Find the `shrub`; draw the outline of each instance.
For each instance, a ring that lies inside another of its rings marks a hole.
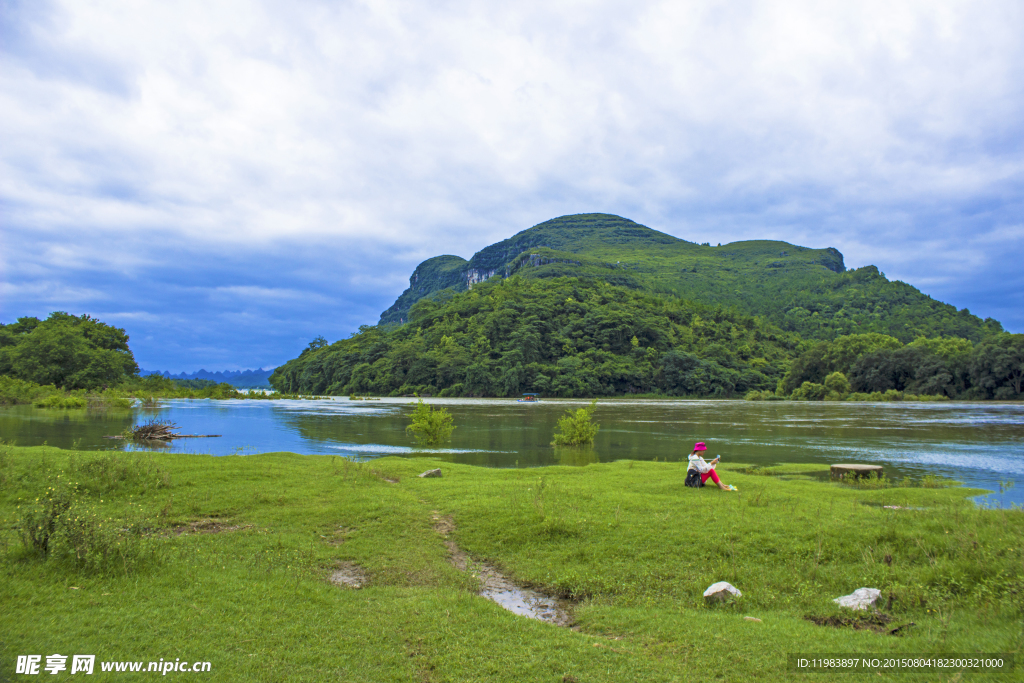
[[[859,401],[863,402],[872,400],[870,394],[865,393],[861,392],[855,392],[848,395],[845,399],[847,401]]]
[[[135,403],[135,399],[124,395],[123,393],[114,389],[107,389],[98,396],[94,397],[90,403],[89,407],[102,410],[107,409],[127,409],[132,408]]]
[[[929,402],[933,402],[950,401],[949,397],[944,395],[914,394],[904,393],[904,400],[908,401]]]
[[[151,395],[147,395],[139,398],[139,402],[138,407],[144,409],[154,409],[159,407],[159,402],[155,396]]]
[[[58,476],[56,482],[45,490],[35,501],[18,505],[19,513],[16,526],[26,548],[44,559],[50,554],[51,542],[57,530],[59,518],[71,507],[76,492],[73,486],[69,485]]]
[[[960,482],[937,475],[928,474],[923,477],[920,482],[920,487],[932,489],[943,488],[960,485]]]
[[[34,403],[35,407],[57,409],[81,409],[86,407],[88,403],[84,397],[77,395],[64,395],[57,393],[36,400]]]
[[[825,385],[805,381],[802,385],[793,391],[791,398],[794,400],[812,400],[819,401],[825,399],[829,392]]]
[[[84,501],[84,492],[75,484],[70,484],[64,474],[59,474],[35,501],[19,503],[15,526],[27,550],[41,559],[66,562],[76,569],[97,572],[121,571],[128,572],[153,552],[143,535],[144,528],[142,515],[137,512],[131,513],[121,520],[102,517]]]
[[[775,400],[776,396],[773,392],[766,390],[750,390],[744,397],[745,400],[750,401],[754,401]]]
[[[412,414],[412,423],[406,427],[406,431],[413,434],[418,444],[428,446],[435,446],[450,440],[451,435],[455,428],[452,415],[443,408],[435,408],[425,403],[419,399]]]
[[[567,446],[575,446],[592,444],[599,428],[598,424],[592,422],[592,415],[596,408],[596,398],[586,408],[580,408],[575,411],[567,409],[565,415],[558,420],[557,427],[552,445]]]
[[[850,384],[846,376],[841,372],[836,371],[830,374],[824,379],[824,386],[828,388],[831,392],[844,396],[850,393]]]
[[[886,477],[884,473],[876,475],[858,476],[852,473],[849,473],[843,477],[844,482],[850,484],[854,485],[862,489],[884,489],[898,486],[898,483]]]
[[[140,514],[125,520],[115,520],[102,517],[94,510],[83,504],[77,503],[57,519],[58,556],[76,569],[98,573],[121,571],[128,572],[134,568],[151,553],[143,534],[143,526]]]
[[[55,387],[51,385],[42,386],[30,381],[17,379],[6,375],[0,375],[0,405],[6,405],[29,404],[44,396],[57,391]]]
[[[903,392],[891,389],[885,392],[877,391],[869,393],[855,392],[848,395],[845,399],[847,401],[887,402],[896,402],[908,399],[914,395],[905,395]]]

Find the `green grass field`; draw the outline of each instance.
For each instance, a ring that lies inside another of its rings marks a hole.
[[[69,452],[53,448],[0,446],[0,610],[0,680],[34,680],[14,673],[18,655],[95,654],[98,678],[145,681],[155,673],[100,673],[99,661],[209,661],[211,672],[168,676],[221,681],[523,681],[850,680],[847,674],[801,674],[787,671],[787,653],[929,654],[1010,653],[1024,657],[1024,511],[975,509],[962,488],[858,488],[828,481],[821,466],[788,466],[766,471],[726,466],[719,471],[740,493],[683,488],[683,464],[626,461],[575,468],[489,470],[431,460],[387,458],[359,465],[337,457],[275,453],[244,457]],[[455,528],[450,537],[475,559],[488,561],[519,582],[573,598],[575,625],[571,630],[517,616],[476,595],[476,579],[454,568],[434,521],[449,516]],[[888,630],[911,623],[897,635],[813,624],[808,618],[844,616],[831,599],[864,586],[882,589]],[[57,499],[70,503],[49,542],[46,558],[23,542],[24,519]],[[1019,680],[1020,662],[1012,673],[987,675],[950,670],[898,675],[898,680]],[[743,591],[743,597],[728,605],[707,607],[701,597],[706,586],[724,579]],[[342,588],[327,579],[342,562],[363,567],[369,584],[361,589]],[[443,479],[420,479],[417,473],[441,466]],[[69,670],[45,680],[73,680]]]

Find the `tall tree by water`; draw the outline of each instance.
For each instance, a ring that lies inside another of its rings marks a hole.
[[[31,316],[19,318],[16,323],[0,326],[0,374],[45,385],[50,384],[66,389],[92,389],[114,385],[138,374],[139,368],[128,345],[129,338],[124,329],[110,326],[88,315],[76,316],[63,312],[54,312],[45,321]]]

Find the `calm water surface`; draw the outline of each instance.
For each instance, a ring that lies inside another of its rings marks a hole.
[[[593,449],[554,449],[549,445],[558,418],[566,409],[586,405],[583,401],[547,400],[533,405],[498,399],[427,399],[432,404],[445,406],[454,415],[457,428],[449,445],[442,449],[417,449],[405,432],[411,400],[352,401],[337,398],[316,401],[168,400],[158,409],[93,414],[87,411],[53,411],[24,406],[0,408],[0,439],[23,445],[48,444],[64,448],[105,449],[125,447],[102,436],[121,433],[127,426],[152,419],[175,422],[181,433],[223,435],[218,438],[180,440],[158,450],[226,455],[286,451],[308,454],[334,454],[363,460],[386,455],[439,457],[449,461],[491,467],[528,467],[553,464],[578,465],[622,459],[683,461],[695,441],[707,441],[710,456],[721,454],[724,463],[768,464],[858,462],[884,465],[891,475],[940,474],[995,493],[981,499],[982,505],[1024,504],[1024,404],[895,404],[705,401],[608,400],[599,402],[595,419],[602,426]],[[1020,485],[999,494],[1000,482],[1015,481]]]

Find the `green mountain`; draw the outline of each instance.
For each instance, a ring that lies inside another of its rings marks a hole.
[[[481,282],[518,275],[530,279],[566,277],[600,281],[634,290],[728,308],[767,319],[785,331],[796,332],[805,338],[829,340],[841,335],[875,332],[890,335],[906,343],[920,336],[965,338],[976,342],[1002,329],[997,321],[982,319],[931,298],[906,283],[887,280],[873,265],[847,272],[841,253],[834,248],[814,249],[778,241],[752,240],[717,246],[696,244],[651,229],[624,218],[606,214],[581,214],[551,219],[481,250],[468,260],[453,255],[437,256],[421,263],[410,278],[410,287],[381,315],[380,324],[406,323],[412,305],[422,299],[465,291]]]
[[[889,282],[873,265],[848,272],[837,249],[811,249],[774,241],[746,241],[715,247],[687,242],[616,216],[587,214],[552,219],[480,251],[469,260],[447,254],[424,261],[414,272],[409,287],[381,317],[381,323],[331,344],[319,337],[296,358],[277,368],[269,380],[277,390],[291,393],[472,396],[515,396],[524,391],[567,397],[642,394],[719,397],[893,400],[906,394],[964,398],[1019,398],[1024,374],[1024,336],[1004,334],[998,322],[979,318],[934,300],[903,282]]]

